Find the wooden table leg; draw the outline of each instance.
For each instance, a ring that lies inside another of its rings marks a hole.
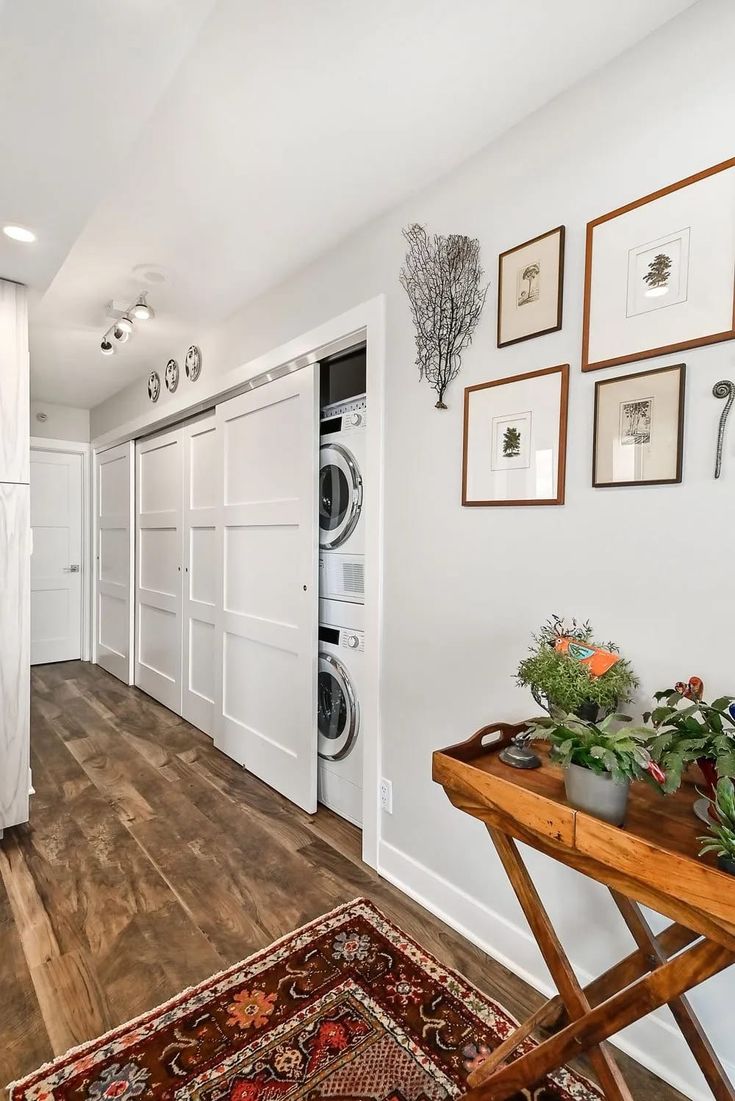
[[[733,950],[708,940],[702,940],[570,1023],[567,1027],[512,1063],[498,1070],[483,1084],[465,1095],[468,1101],[504,1101],[515,1093],[534,1084],[576,1055],[590,1049],[647,1014],[679,997],[690,989],[728,967],[735,959]]]
[[[584,993],[514,842],[510,837],[488,826],[488,830],[568,1013],[572,1020],[584,1019],[592,1007]],[[632,1096],[608,1046],[594,1043],[587,1045],[591,1062],[598,1076],[608,1101],[632,1101]],[[495,1097],[495,1092],[486,1092],[494,1081],[502,1078],[508,1068],[494,1073],[482,1063],[467,1081],[471,1088],[468,1098]],[[519,1043],[524,1039],[522,1025],[513,1038]]]
[[[687,999],[682,995],[669,1001],[669,1007],[707,1082],[716,1101],[735,1101],[735,1088],[713,1049],[699,1020]],[[641,951],[648,954],[653,970],[667,963],[668,957],[646,921],[638,904],[610,888],[611,894],[622,916]]]

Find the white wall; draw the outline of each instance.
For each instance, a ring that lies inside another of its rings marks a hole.
[[[641,710],[652,690],[699,673],[712,693],[733,691],[732,650],[735,426],[731,426],[722,480],[712,480],[715,432],[721,406],[710,394],[718,378],[735,378],[735,343],[715,346],[649,364],[684,361],[689,365],[683,486],[598,490],[590,488],[593,383],[631,368],[580,375],[584,226],[591,218],[733,155],[735,6],[728,0],[704,0],[652,37],[524,122],[455,174],[358,234],[303,272],[246,308],[219,331],[201,336],[205,372],[228,370],[382,291],[387,295],[386,461],[383,771],[393,782],[394,814],[383,818],[382,867],[539,985],[547,984],[546,972],[481,826],[453,809],[430,780],[431,750],[459,740],[490,719],[522,720],[533,707],[530,698],[513,684],[513,673],[534,628],[552,612],[590,617],[600,635],[618,640],[642,677]],[[460,503],[461,410],[463,385],[563,362],[572,363],[566,507],[554,508],[462,509]],[[448,412],[435,411],[433,393],[417,382],[409,310],[397,278],[404,250],[400,227],[417,219],[434,230],[479,236],[492,291],[461,376],[448,393]],[[561,223],[568,227],[563,331],[500,351],[494,346],[497,253]],[[533,853],[530,861],[545,899],[582,974],[596,972],[631,947],[621,922],[601,888]],[[669,1025],[643,1024],[627,1034],[640,1058],[692,1093],[708,1094],[690,1057]],[[732,977],[720,976],[693,995],[722,1058],[732,1058]],[[148,409],[143,380],[92,412],[93,437]]]
[[[39,401],[31,401],[30,408],[30,436],[77,442],[90,442],[90,410]],[[42,422],[37,419],[37,413],[46,413],[47,420]]]

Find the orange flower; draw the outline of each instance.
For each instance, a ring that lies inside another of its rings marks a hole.
[[[233,1002],[228,1007],[231,1015],[228,1019],[229,1024],[238,1026],[243,1029],[250,1028],[251,1026],[262,1027],[267,1024],[268,1018],[272,1014],[276,998],[276,993],[266,994],[264,990],[254,989],[253,991],[243,990],[237,993]]]

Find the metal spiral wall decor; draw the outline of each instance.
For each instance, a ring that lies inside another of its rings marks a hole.
[[[728,380],[722,380],[713,385],[713,396],[721,400],[726,398],[726,403],[720,416],[717,439],[715,471],[714,475],[715,479],[720,478],[725,430],[728,417],[735,399],[735,383]]]

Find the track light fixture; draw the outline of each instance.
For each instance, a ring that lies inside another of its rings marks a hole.
[[[108,315],[116,319],[103,337],[99,348],[103,354],[108,356],[114,354],[116,348],[126,343],[134,333],[134,321],[143,321],[154,317],[154,312],[148,303],[146,292],[140,292],[133,304],[124,310],[112,303],[108,305]]]

